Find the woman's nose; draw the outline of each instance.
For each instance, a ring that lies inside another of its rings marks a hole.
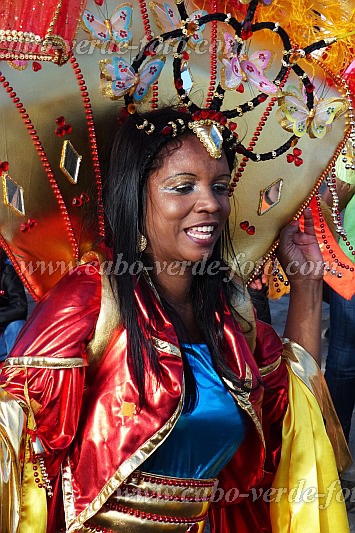
[[[202,211],[211,212],[217,212],[221,209],[221,205],[219,199],[216,195],[213,190],[208,188],[199,191],[199,195],[196,200],[195,207],[196,212],[204,212]]]

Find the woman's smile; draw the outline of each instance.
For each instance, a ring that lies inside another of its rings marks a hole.
[[[148,181],[148,191],[146,217],[146,234],[148,241],[147,253],[156,261],[187,261],[196,262],[207,256],[211,255],[214,247],[222,232],[230,211],[228,192],[229,188],[230,172],[225,154],[219,159],[206,156],[206,150],[197,138],[191,134],[181,139],[181,145],[167,147],[160,167],[153,171]]]
[[[193,227],[189,228],[185,231],[188,237],[192,239],[196,239],[202,241],[206,241],[212,238],[213,236],[214,229],[218,226],[214,225],[199,225],[201,226]]]

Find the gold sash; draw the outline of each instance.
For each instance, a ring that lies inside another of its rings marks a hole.
[[[157,532],[186,533],[202,533],[205,526],[209,507],[214,495],[218,481],[214,479],[186,479],[158,476],[138,471],[135,471],[98,512],[95,516],[85,523],[85,532],[102,531],[108,531],[114,533],[144,533],[153,531]]]

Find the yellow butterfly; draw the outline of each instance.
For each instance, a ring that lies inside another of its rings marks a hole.
[[[319,99],[310,111],[302,98],[291,92],[284,92],[279,99],[279,108],[277,112],[276,117],[280,125],[287,131],[291,132],[298,137],[302,137],[307,132],[311,138],[322,138],[331,128],[332,122],[346,112],[349,106],[348,101],[344,98],[340,98]]]

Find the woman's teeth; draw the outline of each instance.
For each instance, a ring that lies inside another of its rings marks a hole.
[[[197,238],[202,240],[206,240],[212,237],[212,233],[214,230],[214,226],[200,226],[202,227],[197,227],[191,228],[187,231],[187,235],[192,236],[190,237]]]

